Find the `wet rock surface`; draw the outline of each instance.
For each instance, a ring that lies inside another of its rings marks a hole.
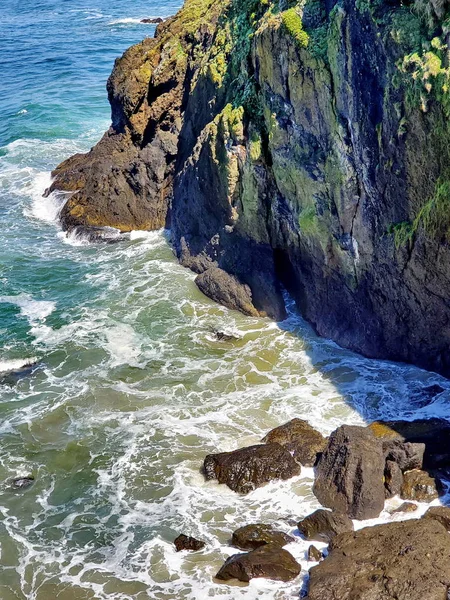
[[[349,426],[342,426],[330,435],[328,444],[321,457],[316,468],[316,476],[313,488],[314,493],[323,506],[330,508],[356,519],[365,519],[377,517],[383,508],[385,499],[384,482],[384,457],[380,441],[375,438],[371,431],[363,427]]]
[[[418,505],[414,503],[410,502],[405,502],[395,509],[391,511],[391,514],[404,513],[409,513],[416,512],[418,509]]]
[[[443,525],[432,519],[419,519],[368,527],[353,533],[341,534],[331,541],[329,555],[317,566],[310,570],[309,592],[307,596],[308,600],[446,600],[447,592],[450,587],[450,536]]]
[[[299,575],[301,571],[301,567],[290,553],[278,546],[269,545],[265,545],[248,553],[236,554],[229,557],[216,575],[216,579],[224,581],[235,579],[240,581],[247,582],[254,578],[259,577],[282,581],[290,581]]]
[[[205,295],[231,309],[239,310],[245,314],[252,316],[259,316],[259,313],[253,305],[251,289],[248,285],[239,282],[237,278],[229,274],[225,271],[216,267],[208,268],[204,273],[197,276],[195,280],[196,285]]]
[[[324,542],[328,542],[338,534],[350,531],[353,531],[354,527],[352,521],[347,515],[323,509],[319,509],[298,523],[298,527],[300,534],[304,536],[306,540],[315,540]]]
[[[402,499],[429,502],[439,497],[435,479],[428,474],[427,472],[419,470],[414,470],[404,473],[402,487],[401,485],[400,495]]]
[[[270,431],[262,440],[263,443],[278,443],[283,446],[292,453],[295,458],[304,466],[311,467],[315,465],[319,456],[323,451],[327,444],[326,438],[316,430],[306,421],[301,419],[296,418]]]
[[[265,524],[252,524],[240,528],[233,532],[231,543],[234,546],[242,550],[253,550],[257,548],[268,544],[281,547],[294,541],[295,539],[281,531],[277,531],[273,526]]]
[[[320,550],[315,547],[315,546],[311,545],[308,549],[307,554],[307,558],[308,562],[318,562],[323,558],[322,553]]]
[[[385,497],[390,498],[400,493],[403,482],[403,476],[402,471],[397,463],[387,459],[384,472],[384,477]]]
[[[204,473],[207,480],[217,479],[218,483],[224,483],[234,491],[245,494],[270,481],[279,479],[284,480],[300,474],[301,467],[286,449],[278,444],[266,444],[247,447],[230,452],[208,455],[204,461]]]
[[[204,548],[206,544],[202,541],[190,536],[186,536],[185,534],[180,534],[174,541],[177,553],[183,550],[198,551]]]

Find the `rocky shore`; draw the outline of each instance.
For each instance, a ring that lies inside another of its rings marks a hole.
[[[196,272],[200,289],[211,298],[247,314],[284,319],[283,286],[293,295],[299,309],[317,332],[367,356],[407,361],[446,374],[450,373],[449,324],[450,257],[448,203],[450,185],[449,114],[449,0],[368,1],[342,0],[268,0],[187,0],[178,14],[157,25],[156,36],[130,48],[116,63],[107,87],[112,110],[112,127],[88,154],[73,156],[55,169],[50,190],[71,193],[60,215],[63,229],[110,227],[120,230],[171,228],[173,247],[182,264]]]
[[[225,453],[207,455],[202,469],[206,479],[214,479],[241,494],[246,494],[272,480],[289,478],[298,475],[302,466],[315,465],[314,493],[323,507],[299,521],[292,536],[265,523],[251,523],[233,532],[230,545],[244,552],[234,554],[227,559],[216,575],[217,582],[236,580],[247,582],[256,577],[285,581],[295,580],[302,572],[301,566],[285,547],[296,542],[299,536],[308,541],[329,544],[325,552],[310,544],[306,559],[313,564],[309,571],[309,582],[306,597],[312,600],[446,600],[450,589],[450,507],[435,505],[431,507],[420,518],[409,518],[408,514],[420,508],[417,502],[429,503],[447,494],[448,475],[445,469],[450,467],[450,455],[444,443],[449,431],[449,422],[437,419],[406,422],[375,422],[366,427],[341,426],[325,439],[304,420],[295,419],[267,433],[261,444]],[[360,528],[358,521],[377,518],[385,507],[385,499],[395,495],[406,501],[392,512],[399,516],[392,522]],[[205,543],[181,534],[175,541],[177,550],[201,550]]]

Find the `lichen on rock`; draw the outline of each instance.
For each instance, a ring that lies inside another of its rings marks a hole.
[[[368,356],[408,361],[448,374],[450,370],[450,310],[447,300],[450,283],[450,219],[449,72],[450,8],[447,0],[382,1],[378,0],[188,0],[176,16],[158,25],[156,39],[147,39],[127,51],[117,62],[107,87],[112,108],[112,127],[90,153],[73,157],[55,169],[51,189],[72,192],[60,215],[65,228],[108,225],[123,231],[171,226],[174,248],[182,263],[200,273],[211,267],[221,268],[249,288],[256,313],[282,320],[286,315],[281,289],[285,286],[316,331]]]

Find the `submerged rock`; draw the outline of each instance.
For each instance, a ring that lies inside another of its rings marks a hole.
[[[315,465],[320,454],[326,448],[327,440],[305,420],[296,418],[270,431],[262,440],[263,443],[278,443],[283,446],[292,453],[295,458],[304,466],[310,467]]]
[[[290,536],[281,531],[275,530],[271,525],[263,524],[246,525],[238,529],[232,534],[232,545],[242,550],[252,550],[268,544],[281,547],[295,540]]]
[[[11,480],[10,484],[10,488],[14,490],[24,490],[29,488],[34,484],[35,480],[34,476],[29,475],[31,476],[24,476],[15,478]]]
[[[312,490],[322,505],[357,519],[367,519],[377,517],[383,509],[385,500],[384,483],[384,470],[385,462],[381,442],[374,437],[371,431],[363,427],[349,426],[342,426],[331,434],[328,444],[319,461],[316,470],[316,478]]]
[[[190,536],[187,536],[181,533],[174,541],[175,546],[177,552],[184,550],[194,551],[198,551],[204,548],[206,544],[202,541],[196,539]]]
[[[260,577],[287,582],[293,579],[299,575],[301,571],[301,567],[290,553],[276,545],[265,545],[248,553],[240,554],[236,554],[229,557],[216,575],[217,579],[225,581],[236,579],[240,581],[247,582],[253,578]]]
[[[318,565],[310,570],[309,592],[307,596],[308,600],[446,600],[450,584],[450,537],[443,525],[431,519],[419,519],[367,527],[353,533],[343,533],[332,540],[328,556]]]
[[[339,533],[350,531],[354,529],[352,521],[347,515],[322,509],[319,509],[298,523],[299,532],[304,536],[306,540],[315,540],[324,542],[328,542]]]
[[[400,495],[402,499],[429,502],[439,497],[435,479],[428,474],[427,472],[419,470],[414,470],[404,473],[402,487],[401,485]]]
[[[301,467],[293,458],[287,450],[278,444],[265,444],[252,446],[229,452],[208,455],[204,461],[204,472],[207,480],[217,479],[219,483],[224,483],[234,491],[245,494],[270,481],[278,479],[285,480],[300,474]]]

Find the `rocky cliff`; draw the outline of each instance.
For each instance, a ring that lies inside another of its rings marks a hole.
[[[89,154],[73,156],[56,169],[51,189],[72,192],[60,215],[64,228],[106,225],[125,231],[171,226],[174,247],[182,264],[198,272],[198,287],[213,298],[249,314],[265,314],[279,320],[286,315],[280,287],[286,287],[317,332],[368,356],[408,361],[449,375],[450,371],[450,91],[450,3],[446,0],[233,0],[188,0],[177,15],[158,27],[156,37],[130,48],[116,64],[107,86],[113,115],[111,128]]]

